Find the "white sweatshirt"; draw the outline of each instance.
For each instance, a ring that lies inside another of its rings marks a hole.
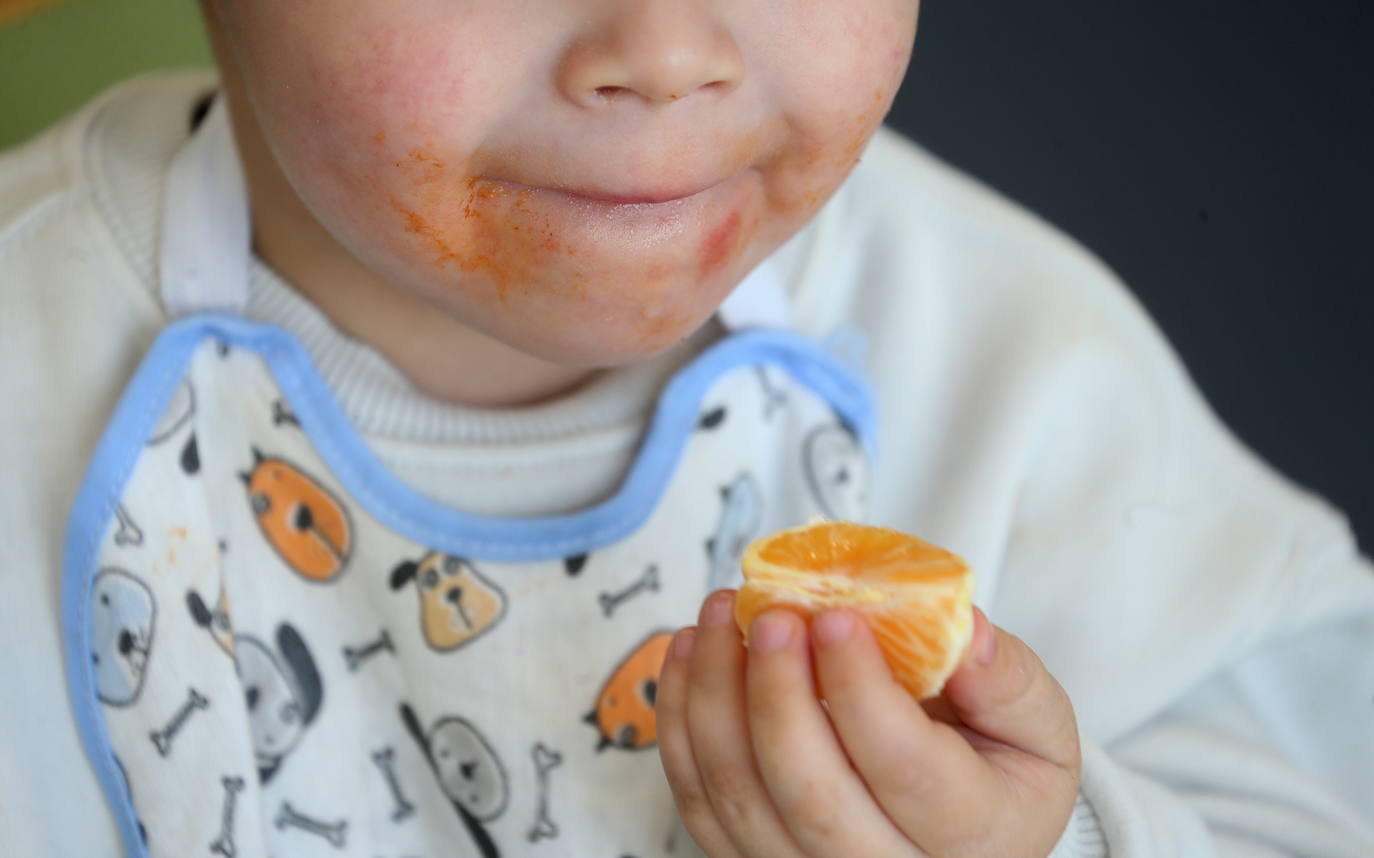
[[[1028,641],[1071,695],[1084,741],[1082,798],[1056,855],[1374,855],[1374,574],[1337,512],[1267,468],[1220,425],[1139,306],[1102,265],[1054,230],[884,129],[851,177],[811,224],[777,254],[796,328],[821,340],[862,340],[880,408],[878,463],[872,488],[873,522],[920,534],[965,556],[980,573],[977,600],[995,622]],[[160,199],[167,160],[188,134],[191,107],[214,79],[192,74],[149,77],[119,87],[57,128],[0,158],[0,459],[0,535],[5,553],[0,569],[0,855],[115,855],[116,831],[76,735],[64,683],[58,600],[63,528],[92,449],[134,367],[165,321],[154,275]],[[261,265],[254,270],[249,315],[287,327],[304,343],[357,428],[397,476],[450,505],[488,515],[540,515],[579,509],[613,492],[631,460],[659,386],[713,331],[643,366],[610,372],[568,398],[534,408],[492,412],[447,406],[422,397],[376,353],[347,338]]]

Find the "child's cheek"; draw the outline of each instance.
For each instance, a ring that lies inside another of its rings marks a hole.
[[[886,115],[903,78],[909,60],[915,21],[913,0],[864,0],[843,4],[800,8],[779,38],[794,47],[791,60],[804,53],[807,62],[774,63],[769,72],[781,76],[772,82],[782,101],[782,108],[791,118],[797,144],[784,151],[779,173],[791,178],[785,200],[788,205],[813,206],[843,181],[860,157],[871,136]]]
[[[777,150],[761,169],[768,178],[767,205],[762,234],[773,238],[775,245],[780,244],[811,220],[843,183],[855,166],[890,106],[891,92],[874,89],[864,99],[844,110],[832,111],[819,120],[812,114],[810,122],[795,122],[790,144]],[[709,251],[703,255],[709,260]]]
[[[422,259],[432,270],[486,271],[504,286],[517,281],[561,250],[546,228],[523,214],[520,198],[506,199],[500,186],[484,185],[469,175],[464,154],[465,134],[476,134],[483,122],[483,105],[465,103],[466,70],[456,67],[451,45],[441,49],[412,37],[405,39],[383,26],[360,41],[355,52],[309,69],[308,104],[286,106],[291,152],[284,160],[293,183],[317,217],[334,231],[356,239],[357,251],[373,245]]]

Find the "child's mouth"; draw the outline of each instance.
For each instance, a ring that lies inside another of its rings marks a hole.
[[[593,188],[568,188],[553,186],[534,186],[506,180],[488,180],[483,183],[499,187],[509,192],[528,197],[533,194],[549,199],[596,208],[623,207],[647,208],[686,202],[703,195],[730,182],[733,176],[709,184],[682,188],[668,188],[626,192]]]
[[[722,258],[722,241],[711,237],[726,223],[738,223],[756,191],[756,178],[750,170],[742,170],[724,179],[687,188],[666,188],[628,192],[601,188],[570,189],[524,184],[506,180],[480,179],[467,211],[497,227],[497,231],[520,230],[513,235],[548,236],[575,251],[594,248],[617,254],[632,254],[645,248],[689,241],[692,245],[711,244],[708,255]],[[726,244],[733,245],[733,232]]]
[[[414,195],[391,197],[391,207],[401,218],[405,232],[421,240],[437,265],[489,276],[502,297],[512,285],[527,289],[541,283],[558,283],[558,289],[580,293],[582,289],[632,282],[642,286],[665,283],[676,273],[698,284],[725,267],[748,243],[764,193],[760,171],[744,167],[723,178],[697,178],[692,184],[617,186],[610,182],[565,185],[521,176],[522,182],[498,175],[471,175],[457,179],[462,191],[457,194],[441,160],[420,153],[401,165]]]
[[[618,193],[596,190],[550,188],[537,189],[561,194],[587,202],[608,203],[618,205],[657,205],[691,198],[721,183],[717,182],[707,186],[679,192],[675,191],[644,192],[638,193]]]

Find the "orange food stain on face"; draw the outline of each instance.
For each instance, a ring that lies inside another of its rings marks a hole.
[[[573,249],[565,246],[547,223],[539,224],[526,204],[534,192],[528,188],[515,193],[509,187],[468,175],[454,182],[449,175],[444,161],[425,149],[413,149],[404,160],[393,162],[411,189],[408,194],[386,193],[390,208],[401,217],[404,230],[423,241],[436,268],[454,267],[463,272],[483,274],[495,287],[497,301],[504,301],[511,287],[527,289],[541,281],[541,269],[559,255],[574,256]],[[581,272],[573,271],[566,278],[571,291],[580,291],[582,280]]]
[[[701,260],[699,274],[704,277],[720,267],[736,246],[742,220],[740,212],[735,210],[719,225],[711,231],[703,242],[700,251]]]
[[[480,282],[492,300],[504,302],[512,289],[524,293],[546,291],[580,295],[592,301],[596,293],[582,294],[590,282],[605,282],[620,272],[602,271],[607,262],[594,253],[580,255],[538,213],[533,191],[469,175],[466,165],[453,160],[432,139],[382,154],[387,135],[380,130],[372,135],[380,160],[391,174],[383,180],[363,178],[381,208],[394,212],[405,235],[412,237],[436,284],[467,290]],[[788,127],[782,120],[767,120],[732,142],[724,163],[732,170],[753,169],[763,177],[783,177],[787,180],[765,185],[764,210],[732,209],[711,226],[695,249],[697,279],[702,282],[719,275],[740,256],[760,232],[778,219],[810,216],[826,199],[856,162],[889,104],[884,92],[874,90],[872,100],[835,118],[827,134],[792,148],[773,144],[787,139]],[[675,271],[652,269],[634,274],[635,283],[667,288],[663,281]],[[644,331],[666,331],[668,320],[642,319]],[[459,273],[477,275],[471,284],[454,282]]]

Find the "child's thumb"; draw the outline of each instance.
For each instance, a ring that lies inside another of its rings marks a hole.
[[[1065,691],[1044,666],[1037,655],[1020,639],[991,624],[981,610],[975,607],[975,628],[972,642],[959,667],[946,684],[944,695],[965,725],[983,735],[1025,751],[1077,773],[1080,756],[1076,723],[1071,703]]]

